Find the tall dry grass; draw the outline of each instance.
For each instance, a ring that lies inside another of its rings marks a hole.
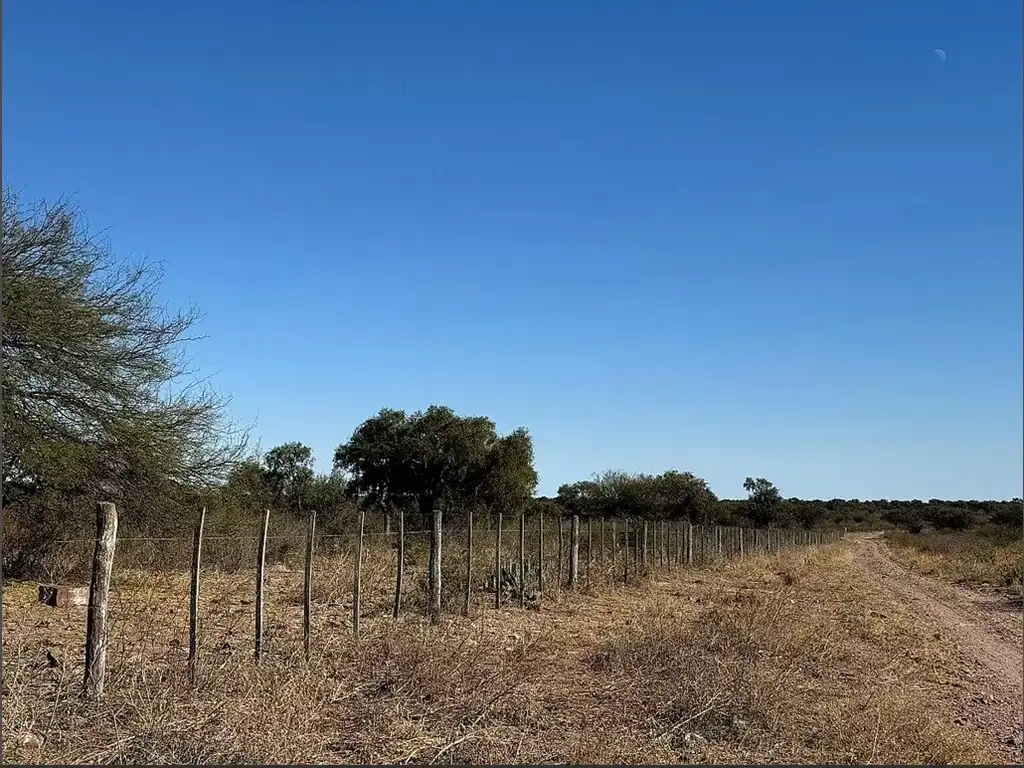
[[[620,692],[622,709],[636,713],[633,725],[668,745],[678,763],[782,762],[872,764],[948,764],[981,763],[998,758],[985,744],[946,721],[928,690],[909,685],[895,673],[907,648],[883,642],[887,630],[876,627],[869,597],[833,582],[838,601],[822,599],[832,565],[819,558],[777,568],[775,589],[722,588],[709,598],[691,621],[681,623],[677,604],[663,599],[629,619],[622,631],[596,644],[590,657],[590,666]],[[899,628],[902,644],[925,648],[928,639],[909,621]]]
[[[350,562],[343,553],[323,554],[318,562],[313,655],[305,661],[298,626],[301,573],[280,568],[269,574],[267,652],[260,668],[253,665],[251,581],[236,573],[212,573],[203,580],[203,635],[198,681],[190,685],[184,661],[186,577],[122,569],[112,619],[109,678],[103,702],[80,700],[82,614],[35,605],[26,585],[4,598],[4,761],[39,763],[575,763],[786,762],[969,763],[997,759],[970,735],[948,723],[935,708],[928,681],[907,685],[922,673],[907,660],[939,653],[911,617],[877,618],[878,597],[850,581],[840,545],[812,554],[805,552],[654,573],[654,579],[626,588],[597,587],[544,602],[541,610],[476,608],[468,621],[451,612],[433,628],[413,611],[396,624],[384,615],[368,615],[358,643],[348,630]],[[369,548],[364,584],[387,605],[392,568],[391,550]]]
[[[903,564],[922,574],[965,585],[985,585],[1020,588],[1024,577],[1024,539],[1019,532],[996,527],[982,529],[972,529],[962,532],[934,532],[913,534],[901,531],[886,533],[886,539],[893,554]]]

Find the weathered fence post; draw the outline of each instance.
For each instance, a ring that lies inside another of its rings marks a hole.
[[[195,684],[198,643],[198,609],[199,583],[203,530],[206,511],[206,507],[202,507],[198,517],[194,533],[189,599],[189,637],[188,672],[191,684]]]
[[[404,508],[399,506],[398,513],[398,543],[396,577],[394,601],[393,606],[393,617],[396,621],[400,615],[402,600],[405,560],[405,541]]]
[[[544,587],[544,519],[543,510],[538,511],[538,537],[537,541],[538,545],[538,603],[543,599]]]
[[[353,636],[357,641],[360,636],[361,598],[361,581],[365,524],[365,507],[359,506],[357,540],[353,587]]]
[[[639,576],[641,567],[641,539],[642,523],[638,520],[633,522],[633,533],[632,537],[633,557],[633,570],[634,576]]]
[[[574,514],[571,521],[570,540],[569,567],[570,571],[569,578],[569,585],[575,588],[578,584],[579,576],[579,551],[580,523],[579,516]]]
[[[659,528],[659,564],[663,566],[668,564],[669,560],[669,554],[668,541],[670,536],[670,532],[666,526],[666,521],[662,520],[658,522]]]
[[[558,554],[557,561],[558,575],[556,581],[556,593],[560,598],[563,576],[564,546],[564,521],[561,515],[557,516],[558,530],[557,536]]]
[[[652,565],[656,563],[659,543],[659,537],[658,522],[654,521],[651,527],[651,549],[652,553],[651,558]]]
[[[745,528],[741,526],[739,529],[738,541],[739,547],[739,556],[740,560],[744,560],[744,550]]]
[[[497,514],[497,519],[495,553],[495,608],[500,610],[501,604],[501,574],[502,534],[503,516],[500,510]]]
[[[313,554],[315,550],[316,512],[314,509],[310,514],[308,527],[305,557],[303,634],[304,652],[305,657],[308,661],[310,654],[312,597]]]
[[[642,525],[642,545],[641,549],[642,555],[642,567],[646,570],[648,566],[648,532],[649,534],[648,520],[644,517]]]
[[[442,605],[442,590],[441,577],[442,571],[443,519],[443,510],[439,507],[433,511],[433,522],[431,536],[431,546],[434,556],[431,565],[431,623],[439,623]]]
[[[519,518],[519,561],[518,565],[519,573],[519,597],[520,607],[525,607],[526,593],[526,553],[525,549],[526,543],[526,520],[525,511],[521,511]]]
[[[617,551],[618,547],[617,530],[617,521],[613,517],[611,521],[611,538],[610,561],[611,568],[610,572],[612,580],[615,581],[615,568],[617,561]]]
[[[592,527],[593,517],[587,517],[587,557],[585,579],[586,577],[586,586],[589,590],[592,586],[591,577],[591,572],[593,556],[592,552],[593,534]]]
[[[686,559],[687,565],[692,565],[693,561],[693,527],[691,522],[687,519],[686,528]]]
[[[624,554],[624,566],[623,575],[624,583],[628,584],[629,572],[629,562],[630,558],[629,545],[629,518],[624,516],[623,518],[624,528],[624,546],[623,550]]]
[[[83,686],[85,696],[94,699],[102,698],[106,666],[107,620],[108,601],[117,534],[117,512],[114,503],[100,502],[97,506],[97,534],[93,557],[87,618],[85,658],[85,672]]]
[[[465,594],[464,615],[469,616],[472,596],[473,552],[473,509],[471,505],[467,513],[467,539],[466,546],[467,550],[466,559],[466,583]]]
[[[257,575],[255,609],[254,653],[256,665],[261,662],[262,652],[264,598],[265,563],[270,510],[265,509],[258,546],[257,561]]]
[[[605,524],[605,517],[602,515],[600,519],[600,562],[603,568],[605,565],[607,560],[606,547]]]

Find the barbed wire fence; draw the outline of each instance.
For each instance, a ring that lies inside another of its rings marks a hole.
[[[572,594],[638,583],[653,576],[802,547],[815,547],[842,539],[845,530],[762,529],[692,524],[687,521],[544,515],[499,515],[475,526],[472,514],[441,529],[405,529],[403,517],[396,530],[366,531],[362,519],[355,532],[320,532],[314,512],[304,523],[273,532],[269,511],[262,515],[252,534],[205,533],[205,509],[198,514],[193,536],[117,536],[117,516],[113,504],[98,504],[96,537],[61,539],[63,565],[54,566],[53,581],[81,574],[86,562],[90,584],[85,642],[85,692],[97,698],[102,692],[107,650],[134,664],[162,660],[188,674],[193,683],[202,664],[222,666],[238,654],[250,654],[257,665],[271,652],[299,662],[340,642],[358,641],[363,619],[400,621],[411,616],[471,615],[497,609],[534,610]],[[432,564],[432,541],[440,540],[440,558]]]

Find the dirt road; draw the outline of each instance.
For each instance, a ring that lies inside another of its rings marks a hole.
[[[1024,731],[1024,614],[1019,603],[1014,604],[1004,596],[982,594],[943,583],[911,572],[893,560],[883,539],[878,534],[854,538],[853,566],[864,581],[875,586],[881,595],[898,604],[905,613],[918,616],[950,646],[949,663],[943,671],[949,691],[947,698],[957,722],[979,731],[997,744],[1010,760],[1021,762]]]

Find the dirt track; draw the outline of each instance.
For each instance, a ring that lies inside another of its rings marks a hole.
[[[912,573],[894,561],[881,537],[871,535],[854,538],[852,564],[858,574],[907,614],[919,616],[939,636],[949,643],[951,663],[942,671],[949,691],[948,701],[957,722],[979,731],[999,746],[1009,759],[1021,763],[1024,732],[1024,617],[1019,603],[1013,604],[1006,595],[987,595],[960,588]]]

